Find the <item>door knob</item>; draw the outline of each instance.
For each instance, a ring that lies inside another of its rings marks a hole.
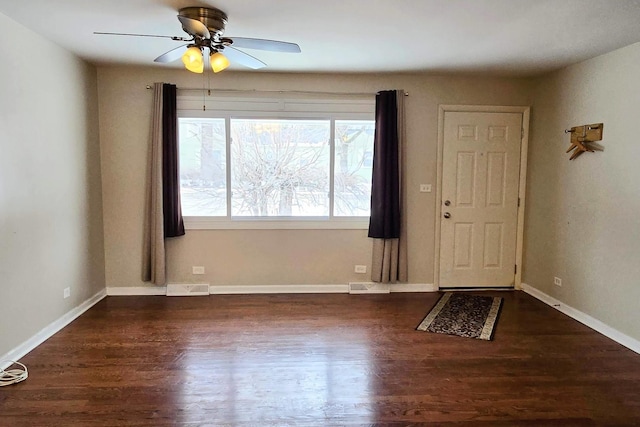
[[[444,203],[445,206],[450,206],[451,203],[450,200],[446,200]]]
[[[451,216],[452,215],[448,212],[445,212],[443,216],[444,216],[445,219],[449,219]]]

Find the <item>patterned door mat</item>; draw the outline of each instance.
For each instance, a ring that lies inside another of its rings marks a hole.
[[[491,340],[499,314],[503,299],[502,297],[481,296],[457,292],[446,292],[418,326],[416,330],[487,340]]]

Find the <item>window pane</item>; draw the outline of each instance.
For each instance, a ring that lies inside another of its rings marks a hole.
[[[226,148],[225,119],[179,118],[179,137],[181,196],[183,216],[227,216],[226,180]]]
[[[335,120],[335,187],[334,216],[370,216],[370,204],[373,154],[373,144],[375,125],[375,121]]]
[[[231,156],[232,216],[264,217],[283,216],[329,216],[329,177],[330,149],[329,145],[330,127],[330,120],[275,120],[253,119],[231,119]]]

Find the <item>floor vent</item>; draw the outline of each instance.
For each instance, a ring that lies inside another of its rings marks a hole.
[[[390,288],[388,284],[384,284],[371,282],[350,282],[349,285],[349,294],[386,294],[390,293]]]
[[[167,287],[166,296],[204,296],[209,295],[209,284],[168,284]]]

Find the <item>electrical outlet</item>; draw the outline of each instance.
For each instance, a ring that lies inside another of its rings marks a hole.
[[[192,274],[197,275],[201,275],[205,274],[205,270],[204,266],[192,266]]]
[[[354,271],[356,272],[354,273],[366,273],[367,271],[367,266],[365,265],[355,265]]]
[[[420,184],[420,192],[424,192],[428,193],[432,191],[432,188],[431,184]]]
[[[68,288],[64,288],[63,293],[63,298],[65,299],[70,297],[70,287],[66,287]]]
[[[562,286],[562,282],[561,278],[557,277],[554,277],[554,285],[561,287]]]

